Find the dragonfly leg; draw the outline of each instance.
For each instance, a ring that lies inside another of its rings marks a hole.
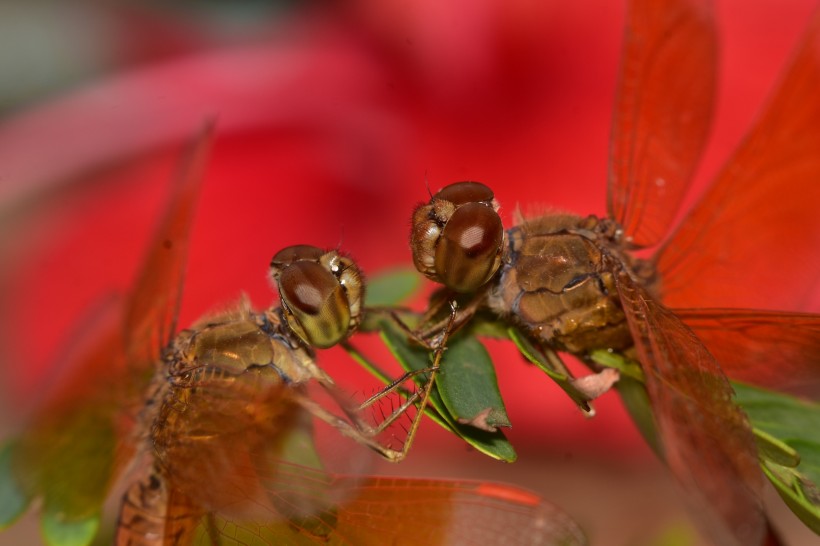
[[[302,403],[314,416],[336,428],[344,435],[375,450],[386,459],[392,462],[399,462],[405,458],[412,444],[421,421],[422,416],[425,412],[446,345],[456,319],[458,307],[455,302],[451,302],[451,314],[440,340],[434,349],[434,357],[432,367],[409,371],[390,383],[377,393],[366,400],[354,410],[344,410],[350,421],[341,418],[309,399],[303,399]],[[417,404],[418,408],[401,449],[397,450],[379,442],[376,437],[411,407]],[[406,396],[406,400],[386,417],[384,421],[375,427],[363,422],[359,416],[360,411],[369,407],[376,402],[394,392],[400,392]],[[429,376],[420,389],[412,393],[406,393],[401,386],[407,380],[424,373],[429,373]],[[338,402],[335,385],[324,385]],[[345,408],[345,404],[340,403],[341,408]]]
[[[431,383],[431,379],[426,380],[421,389],[411,392],[403,388],[402,384],[406,381],[416,376],[428,373],[431,374],[439,368],[429,367],[423,369],[408,371],[399,378],[393,381],[378,392],[360,404],[357,410],[359,412],[371,406],[378,401],[394,392],[398,392],[404,396],[405,400],[402,405],[395,409],[380,423],[374,429],[374,433],[377,434],[383,431],[414,404],[422,398],[426,389]]]

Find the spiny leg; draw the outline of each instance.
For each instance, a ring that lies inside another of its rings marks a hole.
[[[343,419],[306,397],[300,398],[300,403],[317,418],[339,430],[343,435],[371,448],[391,462],[399,462],[406,457],[413,442],[429,399],[447,342],[457,316],[457,304],[452,300],[450,318],[441,337],[440,341],[435,348],[433,363],[431,367],[408,372],[365,401],[358,409],[366,408],[391,393],[400,389],[403,382],[419,374],[429,372],[429,377],[420,390],[415,392],[398,408],[393,411],[385,420],[387,424],[383,423],[374,428],[366,424],[353,412],[345,411],[351,421]],[[413,419],[406,438],[401,449],[396,450],[381,443],[374,438],[405,412],[418,400],[418,410]],[[338,401],[335,389],[332,385],[323,385]],[[340,404],[343,409],[345,404]]]

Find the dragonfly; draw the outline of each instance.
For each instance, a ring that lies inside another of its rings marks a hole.
[[[820,315],[799,311],[820,277],[818,208],[820,198],[820,15],[815,15],[772,99],[714,182],[674,230],[673,224],[707,139],[714,102],[717,41],[711,3],[703,0],[630,1],[610,143],[607,217],[555,213],[517,220],[516,225],[504,230],[493,191],[479,182],[460,182],[444,187],[412,213],[411,246],[416,269],[444,287],[431,301],[422,327],[411,334],[423,342],[435,334],[437,309],[442,301],[459,302],[454,328],[460,328],[484,312],[520,330],[527,342],[561,370],[560,353],[569,353],[599,371],[593,357],[597,350],[624,355],[638,362],[663,457],[677,479],[702,509],[707,531],[718,544],[761,544],[771,533],[760,500],[763,478],[748,417],[734,402],[730,379],[815,398],[820,394]]]
[[[582,531],[562,511],[528,491],[496,483],[396,478],[329,471],[313,441],[314,418],[338,432],[338,441],[348,438],[394,461],[397,451],[376,441],[375,431],[360,415],[367,403],[354,407],[329,375],[317,365],[315,349],[329,347],[353,334],[362,318],[365,286],[355,262],[338,252],[300,244],[280,250],[271,261],[271,280],[280,293],[280,305],[257,312],[244,300],[231,309],[206,317],[177,334],[176,325],[192,220],[213,137],[211,125],[191,145],[172,187],[172,194],[133,290],[124,303],[121,321],[106,323],[71,373],[35,415],[29,427],[0,448],[0,526],[10,525],[35,499],[41,503],[43,536],[49,545],[90,544],[100,529],[102,505],[120,481],[124,489],[113,539],[118,546],[257,544],[477,544],[507,541],[522,544],[586,544]],[[313,397],[311,385],[327,392],[340,408],[341,416]],[[404,414],[402,406],[388,419]]]

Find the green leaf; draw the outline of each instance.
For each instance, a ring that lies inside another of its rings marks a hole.
[[[820,443],[814,441],[810,441],[798,439],[789,440],[789,444],[800,456],[800,462],[798,468],[802,475],[815,485],[815,490],[817,490],[817,484],[820,484]],[[820,495],[814,493],[810,496],[814,497],[816,503],[820,506]],[[807,484],[803,482],[803,488],[805,488]]]
[[[760,429],[754,428],[753,431],[755,438],[759,456],[767,460],[786,467],[793,468],[797,466],[800,462],[800,457],[796,450],[773,436]]]
[[[621,354],[603,350],[597,350],[590,354],[591,360],[600,365],[616,369],[622,374],[615,386],[620,395],[625,407],[647,443],[662,460],[663,454],[657,434],[657,430],[648,395],[644,385],[644,377],[643,372],[638,364]]]
[[[494,458],[508,462],[514,461],[517,456],[512,446],[500,431],[491,432],[482,430],[472,426],[460,424],[451,416],[439,393],[438,389],[434,388],[430,395],[429,403],[436,413],[428,412],[428,415],[445,428],[454,432],[478,450]],[[411,344],[405,334],[392,321],[384,320],[381,324],[381,335],[382,339],[393,355],[406,371],[412,371],[426,368],[431,365],[431,354],[426,348]]]
[[[773,463],[766,462],[762,466],[763,471],[785,503],[800,520],[815,533],[820,534],[820,509],[816,504],[809,501],[802,490],[799,478],[787,469]]]
[[[643,383],[638,381],[625,374],[615,385],[627,410],[642,436],[660,459],[664,458],[659,438],[647,391]]]
[[[109,491],[109,485],[114,476],[114,455],[116,447],[116,433],[109,412],[101,408],[82,407],[49,417],[47,422],[41,422],[36,434],[25,437],[21,444],[21,460],[34,462],[25,470],[36,477],[36,488],[43,496],[45,506],[68,521],[77,522],[92,518],[99,513]]]
[[[332,478],[325,470],[314,441],[312,419],[309,415],[304,414],[301,422],[292,427],[283,440],[282,445],[273,448],[274,452],[267,459],[267,464],[280,466],[291,462],[284,471],[287,475],[287,480],[278,479],[272,482],[263,482],[267,490],[273,493],[271,499],[278,512],[299,528],[309,530],[313,537],[327,537],[336,525],[336,517],[333,498],[330,492]],[[267,475],[280,477],[283,473],[278,468],[274,468]],[[321,506],[322,518],[312,517]]]
[[[739,383],[733,383],[737,402],[749,417],[755,436],[762,469],[789,508],[813,531],[820,534],[820,467],[820,404],[803,400],[787,395]],[[658,452],[658,444],[649,403],[642,381],[642,372],[633,368],[635,364],[621,355],[597,351],[590,357],[599,364],[616,368],[623,373],[617,387],[628,410],[644,436],[653,448]]]
[[[25,511],[30,503],[31,499],[22,489],[17,482],[12,467],[12,454],[14,447],[14,442],[7,442],[0,450],[0,530],[4,529],[16,521]]]
[[[46,543],[50,546],[85,546],[91,543],[98,530],[100,523],[99,515],[78,519],[65,519],[62,513],[45,510],[41,518],[41,529]]]
[[[0,477],[1,486],[12,494],[3,501],[8,516],[13,516],[20,508],[18,494],[24,491],[23,497],[42,499],[41,528],[46,543],[52,546],[90,545],[100,524],[100,514],[113,474],[116,441],[113,420],[114,410],[94,402],[117,403],[108,391],[75,389],[52,399],[36,417],[26,431],[14,441],[13,449],[4,448],[0,475],[11,472],[13,481]]]
[[[268,460],[271,465],[282,461],[317,471],[324,471],[324,466],[315,445],[312,422],[306,413],[302,418],[302,422],[291,426],[289,431],[281,441],[281,445],[277,447],[276,452]],[[274,476],[278,473],[274,470],[269,473]]]
[[[368,280],[365,298],[366,307],[384,307],[397,305],[415,293],[421,285],[420,275],[414,268],[404,267],[383,272]]]
[[[733,383],[737,401],[743,408],[756,428],[760,429],[788,443],[788,439],[808,439],[816,443],[820,443],[820,405],[802,400],[791,396],[762,389],[739,383]]]
[[[516,328],[508,328],[508,336],[515,344],[524,357],[548,375],[561,389],[565,391],[581,410],[587,414],[594,415],[593,410],[589,403],[591,399],[575,387],[571,382],[573,378],[565,367],[561,364],[559,369],[557,358],[550,362],[544,351],[533,345],[531,341]]]
[[[616,369],[624,376],[630,377],[643,384],[645,378],[640,365],[621,354],[604,350],[597,350],[590,353],[590,358],[595,362],[600,365]]]
[[[820,477],[820,404],[799,399],[788,395],[733,382],[737,401],[747,414],[755,430],[759,445],[763,438],[763,447],[761,451],[763,471],[773,484],[783,500],[798,517],[815,532],[820,534]]]
[[[511,427],[499,389],[493,363],[487,351],[479,341],[472,337],[459,336],[451,340],[444,355],[437,381],[438,391],[451,416],[459,423],[468,424],[492,432],[498,427]]]
[[[510,336],[508,332],[509,326],[494,316],[489,316],[479,311],[469,322],[463,329],[463,332],[475,337],[509,340]]]

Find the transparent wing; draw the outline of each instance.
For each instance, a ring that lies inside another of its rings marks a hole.
[[[650,246],[659,242],[667,233],[701,154],[711,122],[716,72],[716,35],[709,0],[676,0],[664,2],[649,0],[633,0],[629,5],[611,139],[608,196],[608,213],[619,222],[634,246]]]
[[[386,544],[403,545],[501,544],[577,546],[587,544],[586,539],[574,522],[562,511],[529,492],[509,486],[491,483],[428,480],[382,477],[360,477],[330,476],[322,486],[348,499],[313,515],[270,522],[261,521],[251,522],[217,516],[203,521],[194,543],[203,545],[218,544],[340,544],[361,546]]]
[[[582,533],[564,513],[530,493],[512,487],[490,484],[374,477],[335,473],[335,468],[357,469],[373,454],[365,447],[343,437],[334,427],[312,428],[312,414],[302,400],[310,391],[294,385],[272,380],[273,375],[246,373],[232,377],[208,375],[193,388],[176,391],[158,419],[154,440],[160,469],[170,485],[169,490],[179,493],[180,513],[192,513],[185,503],[190,498],[203,516],[195,533],[195,544],[472,544],[586,544]],[[182,536],[190,532],[190,518],[177,518],[175,535]]]
[[[716,544],[760,545],[767,529],[758,494],[763,483],[753,436],[747,417],[732,400],[733,392],[718,363],[696,336],[671,312],[650,298],[644,289],[635,284],[625,272],[618,276],[618,289],[634,340],[639,361],[645,374],[645,382],[666,462],[682,486],[692,497],[699,515]]]
[[[195,386],[180,389],[165,399],[152,436],[157,463],[171,484],[170,489],[179,491],[196,502],[206,512],[217,511],[226,515],[240,514],[256,519],[287,511],[280,502],[292,489],[311,488],[322,482],[322,466],[313,444],[311,418],[299,404],[299,395],[292,386],[282,383],[268,385],[266,379],[247,373],[232,378],[222,377],[200,381]],[[299,508],[303,513],[312,513],[317,508],[310,505]],[[279,464],[287,460],[298,461],[298,465]],[[318,491],[314,497],[320,500],[324,496]]]
[[[820,397],[820,315],[764,311],[724,309],[682,309],[673,311],[701,340],[729,378],[767,388],[815,398]]]
[[[803,310],[820,278],[820,219],[820,92],[820,11],[815,15],[790,67],[773,98],[739,148],[713,184],[659,253],[657,263],[663,282],[663,303],[671,307],[723,307]]]
[[[157,231],[153,237],[135,286],[129,298],[125,314],[126,350],[130,367],[152,370],[162,350],[172,338],[175,332],[181,297],[193,218],[202,184],[213,137],[213,127],[208,123],[191,144],[175,178],[170,199]]]
[[[170,338],[179,301],[183,268],[194,204],[202,178],[204,161],[211,139],[209,128],[198,136],[192,146],[174,183],[172,199],[162,221],[162,227],[154,238],[136,286],[124,306],[125,328],[120,320],[110,321],[94,342],[68,368],[72,371],[55,389],[54,393],[37,412],[26,430],[13,443],[13,461],[15,476],[29,499],[43,497],[43,518],[55,518],[67,524],[77,523],[97,517],[110,485],[130,459],[134,449],[132,433],[135,413],[141,405],[162,344]]]
[[[14,476],[29,498],[42,497],[44,514],[63,514],[68,521],[94,517],[102,504],[113,477],[121,467],[130,452],[126,443],[119,447],[124,450],[119,458],[116,452],[125,433],[126,423],[118,423],[115,418],[119,407],[106,389],[111,386],[110,366],[122,366],[122,341],[119,325],[109,324],[107,329],[99,334],[97,341],[74,367],[75,373],[63,381],[52,397],[38,411],[30,425],[14,442],[13,461]]]

